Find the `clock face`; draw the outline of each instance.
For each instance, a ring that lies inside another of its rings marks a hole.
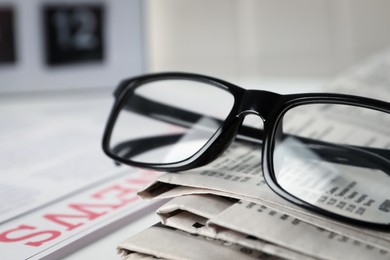
[[[15,39],[14,18],[14,13],[12,8],[6,7],[0,7],[0,64],[13,63],[16,61]]]
[[[46,61],[48,65],[56,65],[71,64],[87,62],[99,62],[103,61],[104,57],[104,10],[102,5],[70,4],[65,5],[49,5],[45,6],[43,12],[45,38],[46,44],[45,48],[46,56]]]

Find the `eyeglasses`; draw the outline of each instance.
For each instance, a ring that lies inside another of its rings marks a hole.
[[[265,181],[274,192],[291,202],[329,217],[355,224],[373,228],[390,229],[390,103],[357,96],[322,93],[283,95],[261,90],[247,90],[222,80],[206,76],[187,73],[161,73],[136,77],[123,81],[115,91],[116,100],[105,130],[103,141],[103,148],[106,154],[117,162],[150,169],[176,172],[187,170],[207,164],[224,152],[233,140],[261,144],[262,154],[262,168]],[[263,128],[242,123],[248,114],[259,116],[263,122]]]

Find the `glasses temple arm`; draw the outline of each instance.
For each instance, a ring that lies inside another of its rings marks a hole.
[[[390,150],[377,148],[364,147],[342,144],[337,144],[290,135],[285,135],[285,138],[292,138],[298,141],[297,143],[293,144],[290,148],[298,150],[303,148],[312,151],[323,160],[329,162],[353,166],[375,169],[380,169],[386,173],[390,171]]]
[[[148,99],[135,94],[131,98],[131,102],[125,104],[124,108],[129,111],[165,122],[173,124],[179,126],[187,128],[191,127],[205,117],[205,115],[172,106]],[[257,142],[262,141],[263,137],[263,132],[256,128],[245,126],[241,126],[240,130],[238,134],[243,138],[255,138]],[[208,116],[206,116],[221,126],[224,120]]]

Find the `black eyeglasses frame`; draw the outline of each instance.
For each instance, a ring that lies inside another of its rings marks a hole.
[[[131,166],[169,172],[179,172],[199,167],[207,164],[214,160],[223,153],[239,133],[239,129],[246,115],[257,115],[263,120],[264,126],[263,131],[258,132],[262,141],[262,168],[265,181],[272,190],[285,199],[301,207],[318,213],[322,215],[351,224],[384,231],[390,231],[390,224],[379,224],[351,218],[314,206],[294,196],[283,189],[276,180],[273,165],[273,152],[278,125],[284,114],[293,107],[309,104],[335,104],[356,106],[390,113],[390,103],[365,97],[350,95],[331,93],[279,94],[262,90],[248,90],[223,80],[208,76],[197,74],[181,72],[168,72],[164,73],[147,74],[123,80],[116,89],[114,93],[115,103],[109,116],[104,133],[102,143],[104,152],[116,162],[126,164]],[[112,131],[119,113],[126,102],[126,98],[134,93],[135,89],[147,83],[168,79],[189,80],[209,84],[229,92],[234,97],[234,103],[230,112],[217,131],[207,143],[197,152],[192,156],[180,162],[159,164],[141,163],[125,159],[112,153],[109,145]]]

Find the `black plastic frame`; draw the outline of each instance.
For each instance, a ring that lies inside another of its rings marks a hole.
[[[192,169],[206,164],[212,161],[224,151],[234,139],[237,134],[245,115],[253,114],[261,117],[264,123],[264,129],[261,137],[263,142],[262,149],[262,167],[265,180],[269,187],[280,196],[297,205],[335,219],[349,223],[375,229],[390,231],[390,219],[388,224],[381,224],[368,222],[346,217],[314,206],[303,201],[287,192],[278,185],[274,174],[272,154],[274,147],[278,124],[285,112],[296,106],[307,104],[327,103],[349,105],[368,108],[384,112],[390,114],[390,103],[373,99],[358,96],[339,94],[323,93],[290,94],[284,95],[262,90],[248,90],[223,80],[203,75],[180,72],[169,72],[143,75],[122,81],[115,91],[115,103],[108,120],[103,137],[103,149],[106,154],[117,162],[133,166],[163,171],[176,172]],[[131,95],[138,86],[153,81],[166,79],[182,79],[208,83],[231,93],[234,98],[234,105],[226,119],[208,143],[195,154],[187,159],[176,163],[164,164],[148,164],[131,161],[117,156],[111,152],[109,146],[111,134],[117,117],[124,104],[127,95]]]

